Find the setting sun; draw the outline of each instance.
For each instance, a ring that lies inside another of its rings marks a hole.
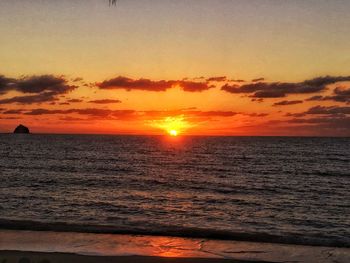
[[[151,126],[165,131],[167,133],[172,136],[177,136],[182,133],[186,131],[188,129],[193,126],[193,125],[186,121],[184,115],[179,115],[181,116],[167,117],[165,119],[159,120],[155,120],[151,121]]]
[[[171,136],[177,136],[178,132],[175,130],[170,130],[169,133]]]

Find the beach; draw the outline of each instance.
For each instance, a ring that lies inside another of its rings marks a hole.
[[[345,263],[350,261],[350,248],[342,248],[265,243],[224,240],[219,240],[162,236],[129,235],[82,233],[67,232],[0,230],[0,262],[17,262],[22,258],[27,258],[34,262],[48,262],[52,263],[67,262],[156,262],[210,262],[214,263],[229,262],[318,262],[322,263],[333,262]]]
[[[143,263],[230,263],[228,262],[237,263],[243,263],[249,261],[233,260],[210,259],[198,258],[168,258],[154,257],[132,256],[103,256],[105,257],[97,256],[85,256],[73,254],[61,253],[41,253],[31,252],[9,251],[2,251],[0,254],[0,260],[6,260],[7,263],[16,263],[20,260],[30,260],[31,262],[50,263],[67,263],[74,262],[97,263],[110,263],[114,262],[127,263],[132,263],[136,262]]]

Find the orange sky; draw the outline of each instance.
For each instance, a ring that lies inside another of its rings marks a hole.
[[[2,36],[0,52],[0,132],[10,132],[20,123],[29,126],[32,132],[45,133],[164,134],[175,129],[181,134],[202,135],[265,135],[350,136],[350,39],[349,35],[350,21],[343,5],[322,0],[305,2],[285,0],[277,5],[272,0],[252,1],[233,0],[205,1],[120,1],[116,7],[110,7],[102,1],[62,1],[58,2],[33,0],[27,2],[6,0],[0,2],[0,32]]]

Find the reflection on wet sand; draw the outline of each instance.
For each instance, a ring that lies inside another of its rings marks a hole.
[[[318,247],[264,243],[229,241],[158,236],[147,236],[85,233],[47,232],[0,230],[0,251],[22,251],[45,252],[74,253],[73,254],[108,257],[109,256],[136,256],[166,258],[192,258],[221,259],[257,261],[280,262],[287,261],[292,259],[298,262],[316,262],[320,263],[337,262],[341,263],[350,262],[350,248]]]

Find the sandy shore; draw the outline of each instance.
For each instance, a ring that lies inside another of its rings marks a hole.
[[[169,258],[161,257],[139,256],[90,256],[73,254],[63,253],[48,253],[12,251],[0,251],[0,262],[13,263],[77,263],[81,262],[86,263],[116,263],[114,262],[123,263],[231,263],[240,263],[253,262],[251,261],[247,261],[227,259],[194,258]],[[261,261],[253,261],[256,263],[263,262]],[[268,263],[265,260],[264,263]]]
[[[323,247],[251,242],[172,237],[166,236],[125,235],[113,234],[104,234],[61,232],[8,230],[0,230],[0,263],[29,263],[82,262],[100,263],[109,262],[196,262],[212,263],[231,262],[272,262],[339,263],[345,263],[350,262],[350,248]]]

